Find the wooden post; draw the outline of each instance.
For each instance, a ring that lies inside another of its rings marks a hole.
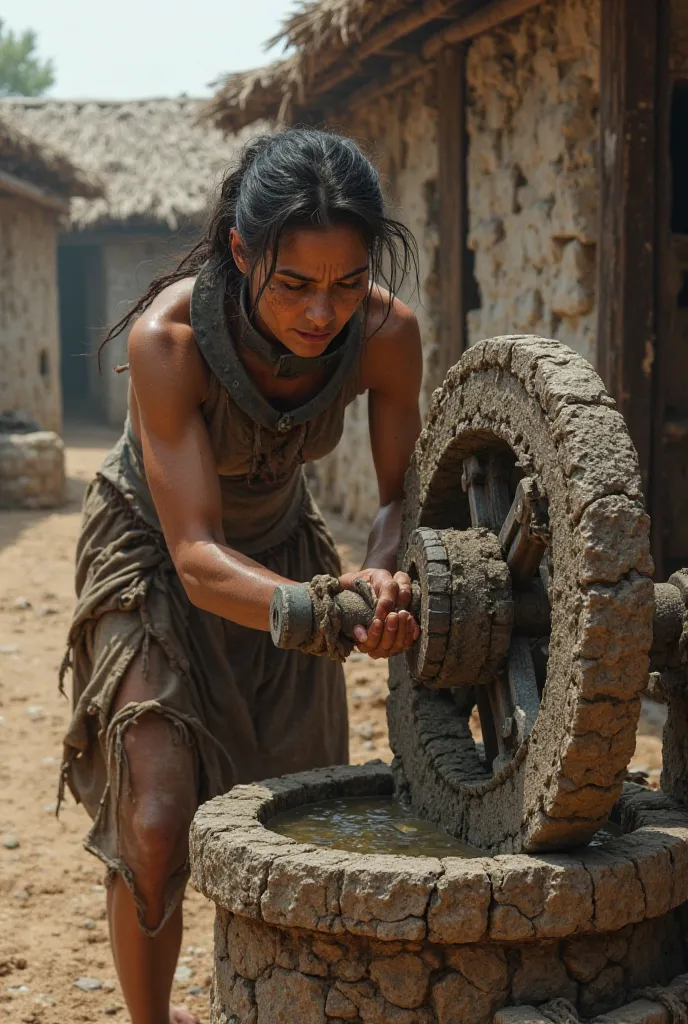
[[[441,49],[437,59],[437,92],[439,115],[439,258],[440,322],[438,384],[442,382],[447,371],[459,358],[466,346],[465,271],[465,242],[467,230],[466,177],[466,109],[465,50],[462,45]]]
[[[658,3],[645,0],[601,0],[600,191],[601,214],[598,256],[598,325],[597,354],[599,371],[626,421],[639,455],[644,493],[649,500],[652,445],[653,385],[656,336],[656,180],[657,136],[655,119],[658,72]]]

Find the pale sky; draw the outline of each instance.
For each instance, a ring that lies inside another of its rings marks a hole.
[[[276,32],[283,17],[294,7],[292,0],[0,0],[0,17],[14,32],[30,28],[36,30],[40,58],[53,58],[56,69],[56,84],[48,95],[58,98],[137,98],[180,95],[203,96],[209,94],[208,83],[227,72],[259,66],[282,53],[266,55],[261,46]]]

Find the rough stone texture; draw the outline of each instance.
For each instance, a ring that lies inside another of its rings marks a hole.
[[[419,246],[420,296],[415,291],[415,282],[410,281],[398,294],[414,310],[419,321],[425,361],[424,388],[421,398],[422,412],[426,412],[437,377],[437,336],[436,311],[438,246],[437,179],[437,116],[433,78],[428,78],[353,115],[343,127],[370,152],[381,173],[385,190],[393,212],[414,234]],[[347,411],[344,435],[336,451],[318,464],[317,499],[324,507],[339,511],[357,523],[370,523],[378,505],[377,484],[369,444],[367,398],[364,394],[355,400]]]
[[[597,163],[599,84],[599,34],[600,0],[551,0],[526,15],[475,39],[468,48],[467,79],[470,91],[468,172],[469,184],[470,247],[475,251],[475,273],[481,294],[481,308],[469,314],[470,341],[514,331],[545,334],[568,344],[595,362],[595,287],[598,199]]]
[[[57,434],[46,431],[23,434],[0,434],[0,508],[40,509],[58,507],[64,499],[65,479],[64,446],[62,439]]]
[[[373,1024],[491,1024],[495,1015],[506,1024],[538,1024],[538,1011],[524,1008],[511,1017],[501,1007],[567,998],[587,1017],[616,1010],[649,986],[665,985],[688,968],[683,937],[688,886],[688,814],[681,806],[659,794],[628,785],[615,810],[625,834],[602,847],[567,856],[500,856],[495,858],[430,860],[366,855],[314,849],[268,831],[270,817],[299,804],[341,796],[390,795],[393,778],[389,767],[379,764],[314,771],[233,790],[200,808],[191,830],[191,863],[196,886],[217,904],[212,1021],[227,1024],[264,1024],[291,1021]],[[631,1016],[610,1019],[648,1024],[669,1019],[635,1014],[657,1012],[657,1003],[630,1007]],[[292,878],[293,897],[286,899]]]
[[[478,452],[498,450],[517,458],[525,474],[535,478],[548,502],[551,539],[548,550],[552,620],[547,681],[534,730],[509,764],[493,777],[479,758],[464,714],[456,703],[413,683],[404,657],[391,660],[388,718],[399,786],[417,810],[472,844],[507,853],[562,848],[587,841],[606,817],[618,795],[633,750],[640,691],[646,686],[654,597],[649,550],[649,521],[643,507],[636,454],[624,423],[594,370],[583,358],[558,342],[514,335],[479,343],[470,349],[437,392],[407,475],[402,546],[418,527],[465,529],[469,524],[468,500],[460,485],[463,459]],[[607,547],[589,542],[601,537]]]
[[[32,417],[47,430],[61,432],[60,349],[58,315],[56,252],[58,225],[56,215],[34,204],[15,197],[0,197],[0,366],[0,412],[20,411]]]

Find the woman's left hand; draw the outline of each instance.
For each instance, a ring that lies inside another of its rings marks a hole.
[[[345,589],[353,589],[353,580],[362,578],[370,584],[377,598],[375,617],[368,629],[358,625],[353,632],[358,650],[374,659],[387,658],[411,647],[419,635],[419,628],[409,609],[412,596],[410,576],[400,571],[394,575],[383,569],[366,568],[340,577],[340,585]]]

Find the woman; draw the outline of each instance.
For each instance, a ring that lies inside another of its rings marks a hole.
[[[404,227],[386,217],[377,174],[354,143],[331,133],[294,129],[258,137],[244,150],[238,168],[225,178],[205,235],[174,272],[157,280],[110,337],[134,322],[129,339],[129,414],[124,433],[87,492],[77,559],[78,604],[70,636],[75,712],[65,745],[63,780],[95,819],[85,845],[108,865],[108,915],[115,962],[133,1024],[189,1023],[189,1015],[168,1005],[182,931],[181,899],[187,878],[188,829],[197,805],[239,783],[348,760],[346,699],[341,664],[297,651],[278,651],[270,641],[268,611],[275,584],[341,572],[332,540],[304,484],[302,464],[331,452],[342,434],[344,410],[358,393],[369,392],[371,442],[381,497],[362,571],[340,577],[342,588],[363,576],[377,596],[375,621],[355,634],[359,650],[385,658],[410,646],[419,631],[409,612],[410,580],[395,570],[403,479],[420,427],[418,405],[422,360],[416,317],[394,297],[396,279],[416,262],[414,242]],[[384,264],[388,269],[387,290],[377,285]]]

